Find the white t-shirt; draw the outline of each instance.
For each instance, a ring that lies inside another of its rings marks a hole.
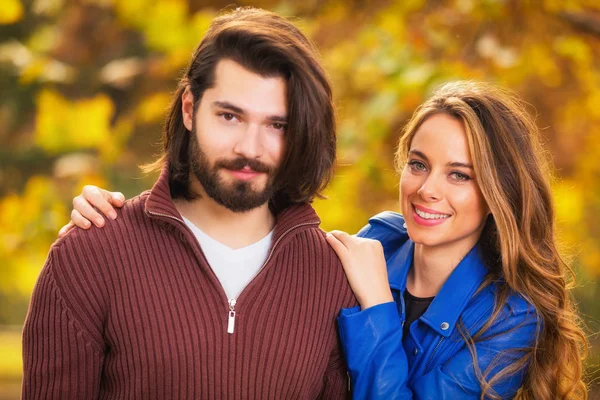
[[[271,245],[273,235],[273,231],[257,242],[245,247],[238,249],[233,249],[212,238],[202,231],[189,220],[183,216],[184,221],[195,235],[205,255],[208,262],[224,289],[228,299],[236,299],[241,292],[250,282],[254,278],[265,262]]]

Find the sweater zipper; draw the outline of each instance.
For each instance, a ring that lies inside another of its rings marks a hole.
[[[229,302],[229,309],[228,318],[227,333],[231,334],[234,332],[235,316],[235,311],[236,299],[231,299],[227,302]]]
[[[237,298],[241,295],[246,288],[266,266],[270,260],[275,249],[279,242],[291,231],[297,228],[304,226],[314,224],[319,222],[317,221],[310,221],[295,225],[287,229],[277,240],[273,245],[266,260],[260,268],[252,277],[246,286],[239,291],[236,296],[228,300],[229,309],[228,314],[228,321],[227,334],[234,334],[235,317],[236,313],[235,308],[237,302]]]
[[[296,228],[317,223],[320,221],[314,220],[295,225],[287,229],[277,240],[272,247],[266,260],[261,267],[252,277],[246,286],[234,297],[228,300],[228,315],[227,334],[234,334],[236,310],[235,309],[237,299],[245,289],[256,277],[264,268],[270,260],[275,248],[278,244],[288,233]],[[148,211],[151,215],[160,216],[172,219],[185,224],[185,221],[174,216]],[[214,272],[211,267],[211,271],[214,275]]]
[[[160,213],[158,213],[151,211],[148,210],[148,214],[149,213],[156,216],[160,216],[172,219],[185,224],[185,222],[181,219],[178,218],[171,215],[164,214]]]

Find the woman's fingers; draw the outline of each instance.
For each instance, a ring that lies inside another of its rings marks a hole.
[[[79,197],[83,198],[90,205],[112,219],[115,219],[117,215],[112,205],[120,207],[124,201],[124,197],[122,201],[118,193],[113,193],[95,186],[87,185],[83,188],[82,193]],[[84,207],[84,209],[77,209],[74,201],[74,207],[84,216],[92,221],[96,222],[93,218],[97,218],[101,215],[87,215],[90,209],[88,207]],[[83,202],[79,202],[80,205],[84,206]]]
[[[342,262],[345,267],[344,261],[348,252],[347,248],[334,232],[340,232],[338,231],[333,231],[326,234],[326,240],[336,253]]]
[[[67,234],[71,229],[75,227],[75,224],[71,221],[70,221],[60,229],[58,234],[59,238],[61,238]],[[90,226],[88,221],[88,225],[85,229]]]
[[[73,200],[73,210],[71,214],[71,220],[78,226],[82,228],[86,228],[83,224],[91,222],[100,227],[104,226],[105,221],[102,216],[90,203],[83,195],[78,195]],[[107,202],[104,198],[102,202]],[[98,202],[97,198],[94,202]]]
[[[341,231],[333,231],[327,234],[327,240],[340,259],[349,282],[356,297],[363,309],[393,300],[387,278],[387,273],[385,260],[381,243],[375,240],[356,237]]]
[[[111,192],[92,185],[87,185],[82,189],[82,193],[73,199],[73,209],[71,215],[71,221],[60,229],[59,234],[59,238],[65,235],[75,226],[88,230],[92,223],[98,227],[102,227],[106,224],[102,214],[112,219],[116,218],[117,214],[113,206],[119,208],[123,206],[125,202],[124,194],[117,192]]]
[[[353,237],[344,231],[334,230],[329,233],[332,235],[337,239],[347,248],[349,248],[348,247],[352,241]]]
[[[123,206],[125,202],[124,194],[117,192],[111,192],[92,185],[87,185],[82,189],[82,193],[73,199],[73,209],[71,215],[71,221],[60,229],[58,235],[61,237],[65,236],[70,230],[76,226],[87,230],[93,222],[97,227],[104,227],[105,221],[102,214],[114,220],[118,216],[113,206],[119,208]]]
[[[112,205],[118,208],[120,208],[124,205],[125,201],[125,198],[122,192],[108,192],[110,195],[110,200]]]
[[[90,221],[86,218],[82,216],[80,212],[74,209],[71,213],[71,222],[75,225],[83,229],[88,229],[91,225]],[[102,224],[101,227],[104,223],[104,220],[102,220]]]

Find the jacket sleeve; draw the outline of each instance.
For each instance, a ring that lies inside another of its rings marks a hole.
[[[411,393],[407,386],[408,366],[407,358],[402,345],[402,330],[401,319],[394,302],[390,302],[371,307],[361,311],[359,307],[348,309],[343,309],[338,320],[343,349],[347,360],[352,386],[353,399],[412,399]]]
[[[55,272],[56,262],[52,250],[33,291],[23,331],[23,368],[22,399],[93,399],[98,397],[99,387],[104,355],[100,332],[91,332],[85,328],[63,295],[63,290]]]
[[[406,355],[402,346],[402,326],[395,303],[390,302],[361,311],[357,308],[342,310],[339,320],[343,348],[347,358],[351,377],[353,398],[358,399],[479,399],[481,395],[480,383],[474,368],[470,350],[464,345],[444,365],[438,366],[417,379],[408,388],[408,364]],[[480,341],[476,345],[477,362],[482,372],[491,367],[491,376],[522,354],[519,350],[533,346],[537,327],[536,320],[529,314],[512,314],[508,320],[504,319],[493,325],[484,335],[490,339]],[[493,389],[503,398],[512,398],[522,383],[525,372],[523,368],[512,373],[507,379],[493,385]]]

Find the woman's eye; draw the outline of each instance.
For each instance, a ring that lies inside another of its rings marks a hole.
[[[453,176],[455,180],[463,182],[471,179],[468,175],[458,172],[453,172],[451,175]]]
[[[418,161],[410,161],[409,164],[412,170],[417,171],[424,171],[426,168],[424,164],[422,162]]]
[[[273,123],[272,126],[275,130],[285,130],[286,125],[279,123]]]

